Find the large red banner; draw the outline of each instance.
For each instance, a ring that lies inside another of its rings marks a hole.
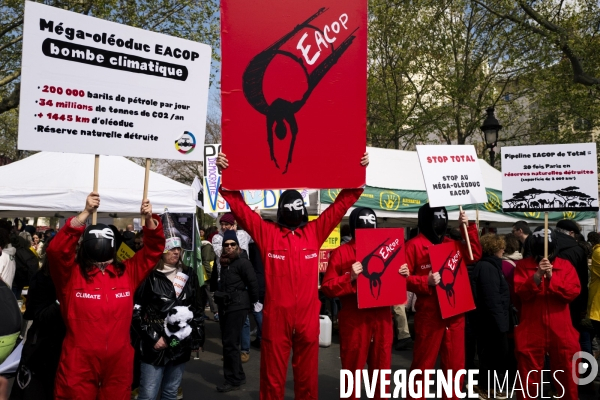
[[[404,228],[386,228],[382,229],[356,229],[356,256],[363,266],[363,272],[358,276],[357,285],[358,307],[363,308],[390,306],[405,303],[407,299],[406,279],[399,274],[399,269],[405,262],[404,237]]]
[[[430,258],[433,272],[439,272],[441,280],[436,289],[442,317],[444,319],[473,310],[475,306],[467,270],[464,260],[465,255],[461,250],[458,242],[454,241],[433,246],[429,248]]]
[[[222,39],[222,147],[229,160],[229,168],[223,172],[223,186],[229,190],[303,188],[355,188],[365,185],[365,169],[359,164],[366,145],[367,0],[312,0],[292,1],[270,0],[221,0]]]

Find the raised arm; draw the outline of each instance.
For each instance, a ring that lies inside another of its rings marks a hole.
[[[152,207],[149,201],[146,199],[142,202],[141,213],[145,219],[145,225],[143,229],[144,239],[144,245],[141,250],[136,253],[131,259],[125,261],[126,271],[131,278],[134,288],[138,286],[141,282],[159,261],[163,253],[165,245],[165,239],[162,224],[159,216],[152,213]]]
[[[266,236],[267,228],[269,224],[263,220],[260,216],[249,207],[244,200],[240,192],[236,191],[230,191],[226,190],[221,187],[219,191],[224,199],[227,201],[236,219],[240,221],[244,228],[257,243],[264,243],[266,240]],[[217,253],[216,248],[214,253]]]
[[[335,202],[326,209],[317,219],[314,223],[316,224],[316,233],[318,242],[321,246],[333,230],[340,222],[350,207],[357,201],[364,190],[365,189],[345,189],[341,191],[335,200]]]
[[[77,244],[79,239],[84,232],[86,220],[100,205],[100,198],[98,193],[92,192],[87,196],[85,208],[78,216],[68,219],[65,224],[59,231],[50,243],[46,251],[49,263],[50,271],[51,276],[57,289],[57,293],[62,293],[71,275],[77,264],[75,260]],[[64,300],[59,297],[60,301]]]

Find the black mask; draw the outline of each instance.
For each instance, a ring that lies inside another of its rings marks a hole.
[[[116,241],[114,233],[111,228],[104,224],[89,225],[84,232],[82,244],[85,254],[92,260],[96,262],[104,262],[114,258]]]
[[[303,198],[299,192],[295,190],[287,190],[282,193],[278,204],[277,223],[292,230],[305,225],[308,223],[308,212],[305,207]]]
[[[539,262],[544,258],[544,227],[540,227],[536,228],[529,239],[530,252],[535,259]],[[549,228],[548,231],[548,259],[553,260],[556,256],[556,233]]]
[[[437,207],[433,208],[429,206],[429,203],[427,203],[421,207],[418,212],[418,222],[419,232],[421,233],[434,244],[442,243],[447,229],[448,223],[447,210],[443,207]]]
[[[350,231],[353,238],[355,238],[355,229],[376,228],[377,226],[377,218],[375,213],[372,209],[364,207],[358,207],[353,210],[350,215],[349,220]]]

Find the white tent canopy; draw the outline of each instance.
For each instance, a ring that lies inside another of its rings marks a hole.
[[[50,217],[55,216],[66,217],[77,214],[83,209],[87,195],[91,192],[93,187],[94,155],[69,153],[40,152],[20,161],[0,167],[0,217]],[[100,156],[99,171],[99,189],[101,204],[98,211],[99,217],[139,217],[144,183],[145,169],[122,156]],[[191,187],[180,183],[154,172],[150,172],[148,197],[152,203],[154,212],[162,213],[166,206],[173,213],[195,213],[196,208]]]
[[[416,151],[408,151],[368,147],[370,163],[368,167],[366,180],[367,186],[384,189],[426,191],[424,180],[417,153]],[[414,225],[418,217],[417,213],[412,213],[376,210],[377,216],[388,220],[384,221],[384,226]],[[478,161],[480,166],[485,187],[502,191],[502,173],[480,158]],[[480,204],[479,213],[479,221],[488,221],[498,223],[511,224],[520,219],[504,214],[489,212]],[[474,221],[476,217],[476,210],[466,210],[468,218]],[[455,222],[458,218],[458,211],[448,213],[449,220]],[[576,221],[581,225],[594,225],[594,218],[581,221]],[[321,203],[319,212],[323,212],[329,205]],[[526,220],[531,223],[540,224],[540,220]],[[348,216],[353,209],[351,208],[346,215]]]

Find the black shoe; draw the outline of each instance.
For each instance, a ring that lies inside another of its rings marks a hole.
[[[260,339],[256,338],[258,339],[256,339],[252,341],[251,342],[251,346],[255,348],[260,349],[261,345],[261,343]]]
[[[408,350],[413,348],[413,343],[412,339],[409,337],[404,339],[398,340],[398,341],[395,346],[395,350],[397,351]]]
[[[232,391],[239,390],[241,386],[237,385],[233,385],[229,382],[226,381],[222,386],[217,386],[216,390],[219,392],[223,393]]]

